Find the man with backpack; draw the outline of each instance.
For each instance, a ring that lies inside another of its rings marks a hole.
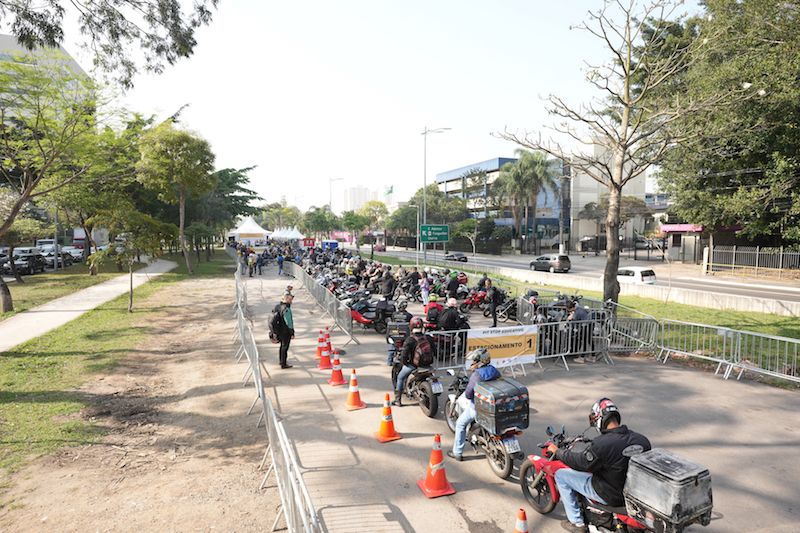
[[[279,360],[281,369],[288,369],[293,367],[287,363],[289,345],[294,336],[294,328],[291,308],[290,308],[293,298],[292,294],[287,291],[283,296],[281,303],[276,306],[273,310],[268,324],[270,332],[269,335],[273,343],[280,343],[279,354]]]
[[[402,403],[401,399],[406,379],[413,371],[419,367],[427,367],[433,364],[435,354],[434,350],[435,342],[432,337],[424,334],[424,329],[423,322],[421,317],[413,317],[410,322],[411,334],[404,342],[401,354],[401,363],[403,367],[399,372],[397,376],[395,395],[392,405],[402,407]]]

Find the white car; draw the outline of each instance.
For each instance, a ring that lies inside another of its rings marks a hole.
[[[79,248],[72,246],[64,246],[60,248],[64,252],[68,253],[72,256],[74,260],[78,261],[82,260],[83,254],[83,250]]]
[[[620,267],[617,272],[617,283],[624,284],[657,285],[656,274],[652,269],[645,267]]]

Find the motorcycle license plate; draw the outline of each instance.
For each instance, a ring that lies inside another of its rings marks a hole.
[[[441,383],[437,382],[433,382],[432,385],[432,392],[435,394],[441,394],[443,391],[443,386]]]
[[[519,443],[516,437],[511,437],[503,441],[506,451],[510,453],[520,452],[521,450]]]

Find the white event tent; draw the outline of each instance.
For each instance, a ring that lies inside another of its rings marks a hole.
[[[236,229],[228,232],[228,238],[230,242],[231,238],[237,242],[255,247],[264,247],[268,239],[273,233],[264,229],[260,225],[256,223],[252,217],[247,217]]]

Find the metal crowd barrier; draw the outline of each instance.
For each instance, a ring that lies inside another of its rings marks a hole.
[[[733,365],[737,362],[738,344],[738,332],[729,328],[682,322],[671,320],[660,320],[660,337],[658,358],[665,363],[671,354],[676,353],[717,363],[716,374],[725,366],[724,376],[728,376]]]
[[[301,266],[287,261],[284,265],[284,271],[289,275],[294,277],[300,281],[309,293],[316,301],[321,308],[333,319],[334,325],[339,327],[354,342],[360,345],[360,343],[354,335],[353,322],[349,307],[338,300],[333,293],[319,284],[305,272]]]
[[[729,371],[736,367],[740,368],[737,380],[741,377],[745,370],[752,371],[783,379],[800,382],[800,376],[798,370],[798,357],[800,357],[800,340],[743,331],[738,331],[738,351],[736,355],[736,361]]]
[[[661,326],[658,320],[653,317],[609,300],[606,304],[608,336],[608,350],[617,353],[623,352],[646,351],[654,353],[656,349]]]

